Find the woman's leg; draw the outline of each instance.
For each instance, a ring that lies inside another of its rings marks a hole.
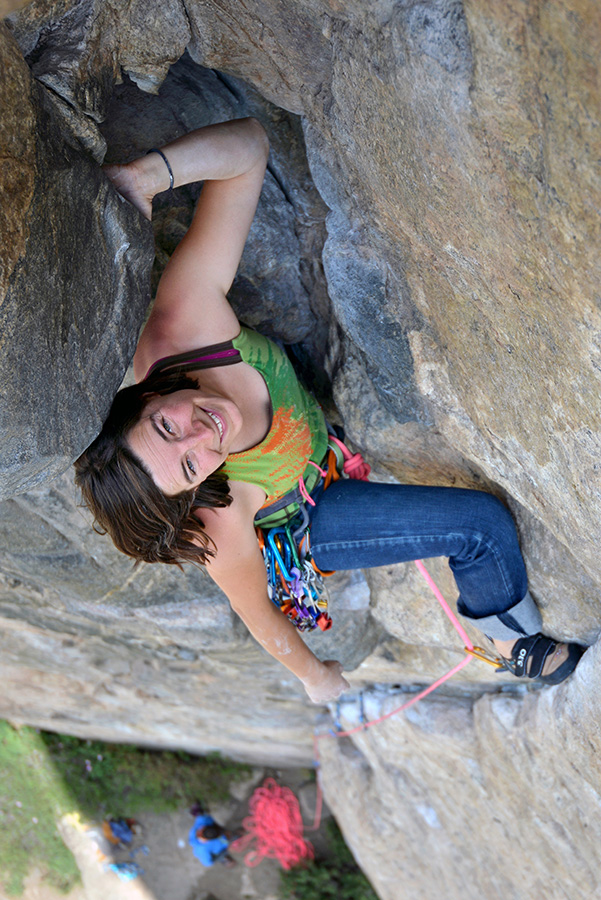
[[[490,494],[472,490],[363,482],[344,479],[333,484],[320,496],[312,515],[311,534],[312,551],[317,565],[324,570],[366,568],[417,559],[441,556],[448,557],[460,594],[457,609],[484,633],[498,641],[510,641],[540,632],[541,616],[527,589],[527,577],[512,517],[502,503]]]

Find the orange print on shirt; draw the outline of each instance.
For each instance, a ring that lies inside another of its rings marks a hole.
[[[274,411],[271,429],[263,441],[250,450],[239,454],[231,454],[230,458],[235,461],[236,469],[242,468],[252,470],[255,479],[265,474],[273,489],[266,500],[266,504],[290,490],[304,473],[312,452],[311,430],[305,419],[295,414],[294,408],[280,409]]]

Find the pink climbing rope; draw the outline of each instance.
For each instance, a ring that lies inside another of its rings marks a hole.
[[[314,735],[314,753],[316,769],[319,767],[318,740],[328,737],[346,737],[369,728],[406,710],[431,693],[462,669],[474,658],[478,656],[479,648],[475,648],[421,560],[414,560],[415,564],[433,592],[438,602],[463,641],[466,656],[457,664],[428,687],[418,693],[402,705],[376,719],[365,722],[349,730],[336,732],[330,731]],[[318,774],[317,781],[317,795],[314,822],[311,830],[315,830],[319,827],[323,802],[321,788]]]
[[[371,471],[371,466],[365,461],[360,453],[352,454],[343,442],[331,434],[328,439],[337,445],[341,451],[344,457],[343,470],[346,475],[352,479],[366,481]]]
[[[431,693],[468,664],[472,660],[472,655],[467,655],[463,660],[425,689],[415,695],[408,701],[400,706],[376,719],[361,724],[349,730],[345,731],[329,732],[318,736],[319,738],[328,736],[345,737],[366,729],[372,726],[380,723],[409,708],[422,699]]]
[[[371,471],[371,466],[364,460],[362,455],[358,452],[353,454],[340,439],[330,434],[329,437],[329,442],[336,444],[340,450],[343,456],[343,471],[350,479],[366,481]],[[301,494],[304,500],[311,506],[316,506],[315,502],[308,492],[303,477],[300,476],[298,483]],[[327,476],[327,470],[323,469],[313,461],[309,460],[309,464],[315,467],[323,477]]]
[[[279,786],[273,778],[267,778],[263,785],[255,790],[249,804],[251,814],[242,823],[247,833],[231,844],[231,850],[243,852],[255,841],[255,847],[250,849],[244,858],[245,864],[250,867],[256,866],[265,858],[276,858],[285,870],[314,858],[313,846],[303,838],[304,827],[297,798],[289,788]],[[466,656],[446,673],[429,686],[398,707],[376,719],[368,721],[345,731],[330,731],[314,735],[314,755],[316,768],[319,769],[318,740],[328,737],[347,737],[380,723],[406,710],[427,696],[462,669],[478,654],[479,648],[475,648],[421,560],[416,560],[415,564],[433,592],[438,602],[463,641]],[[319,829],[323,805],[323,796],[318,772],[316,783],[316,802],[313,825],[306,830],[313,831]]]
[[[246,833],[231,844],[231,849],[236,852],[242,852],[251,847],[244,858],[245,864],[250,867],[256,866],[265,858],[276,858],[284,869],[289,869],[303,861],[313,860],[314,854],[312,844],[303,838],[304,827],[297,798],[290,788],[280,786],[273,778],[267,778],[263,784],[255,790],[249,802],[250,815],[244,819],[242,825]]]
[[[474,648],[468,636],[451,609],[421,560],[414,560],[415,564],[418,569],[432,590],[437,600],[454,627],[460,636],[464,643],[464,647],[469,650],[473,650]]]

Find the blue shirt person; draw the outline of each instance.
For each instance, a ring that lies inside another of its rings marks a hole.
[[[205,867],[209,867],[226,854],[229,844],[229,840],[223,828],[215,822],[211,815],[201,815],[196,818],[190,831],[188,841],[196,857]]]

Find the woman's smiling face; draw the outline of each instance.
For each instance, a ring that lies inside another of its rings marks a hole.
[[[169,496],[194,489],[223,463],[242,427],[242,417],[235,403],[225,397],[205,395],[199,390],[185,389],[164,395],[151,394],[138,422],[127,433],[127,443],[129,448],[144,466],[159,489]]]

